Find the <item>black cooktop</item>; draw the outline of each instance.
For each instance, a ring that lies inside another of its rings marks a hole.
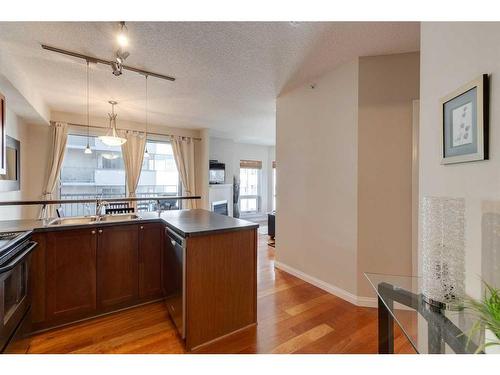
[[[32,232],[33,231],[24,231],[20,232],[8,232],[0,233],[0,265],[12,257],[18,247],[26,241],[27,241]]]

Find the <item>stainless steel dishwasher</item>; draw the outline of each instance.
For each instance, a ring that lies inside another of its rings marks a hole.
[[[166,228],[166,244],[165,251],[167,287],[166,288],[166,302],[169,313],[180,334],[183,339],[185,338],[185,314],[186,300],[185,296],[186,288],[185,272],[186,268],[185,264],[186,250],[186,239],[179,235],[169,228]]]

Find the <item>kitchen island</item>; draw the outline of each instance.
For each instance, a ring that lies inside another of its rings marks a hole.
[[[153,213],[140,213],[140,217],[128,220],[95,221],[84,224],[50,225],[40,220],[0,221],[0,232],[26,230],[33,230],[32,238],[39,244],[33,253],[30,270],[30,283],[32,294],[32,319],[34,330],[48,329],[158,300],[164,299],[170,313],[188,350],[192,350],[215,340],[256,324],[256,278],[257,224],[216,214],[205,210],[195,209]]]

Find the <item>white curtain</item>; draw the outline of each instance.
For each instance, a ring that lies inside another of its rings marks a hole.
[[[194,140],[188,137],[183,137],[173,136],[171,139],[174,157],[178,171],[180,175],[183,187],[183,195],[188,196],[195,195],[195,171]],[[182,204],[182,208],[196,208],[196,200],[185,200]]]
[[[57,122],[51,126],[53,126],[48,169],[48,174],[42,197],[43,200],[51,200],[56,198],[54,192],[59,179],[61,167],[64,159],[66,148],[68,125],[65,123]],[[45,219],[55,217],[55,213],[56,205],[48,205],[46,210],[41,212],[42,219]]]
[[[127,131],[124,136],[127,141],[121,146],[126,173],[126,182],[129,197],[135,197],[138,184],[141,172],[145,149],[146,141],[144,134],[140,134],[135,132]],[[137,202],[131,202],[131,206],[137,211]]]

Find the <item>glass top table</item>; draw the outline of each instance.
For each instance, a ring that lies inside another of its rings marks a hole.
[[[476,353],[479,344],[483,338],[481,334],[470,338],[467,334],[477,319],[469,310],[448,310],[435,307],[430,305],[424,301],[421,290],[421,277],[401,276],[370,273],[364,274],[378,295],[378,315],[379,353],[384,354],[393,353],[394,339],[393,330],[395,321],[417,352],[423,354],[453,354]]]

